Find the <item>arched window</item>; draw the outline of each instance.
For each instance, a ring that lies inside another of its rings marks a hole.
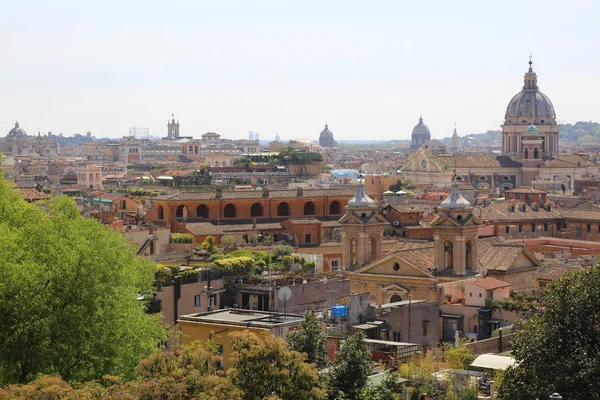
[[[308,201],[310,202],[305,203],[304,208],[304,215],[306,216],[311,215],[315,215],[315,205],[312,201]]]
[[[220,162],[219,161],[215,161],[215,167],[219,167],[220,166]]]
[[[288,203],[284,202],[283,202],[279,204],[277,208],[277,216],[288,216],[290,215]]]
[[[236,216],[236,209],[234,205],[230,203],[224,207],[224,218],[235,218]]]
[[[358,240],[356,237],[352,237],[350,241],[350,265],[354,265],[358,264]]]
[[[187,217],[188,213],[187,211],[187,207],[185,205],[181,205],[177,207],[176,212],[176,218],[182,218]]]
[[[160,206],[159,204],[158,209],[158,219],[160,220],[164,219],[164,210],[161,204]]]
[[[473,242],[469,239],[466,243],[466,269],[468,270],[472,270],[473,268],[474,262],[473,258],[474,254],[473,247]]]
[[[337,201],[333,201],[329,206],[329,214],[332,215],[336,215],[341,213],[341,206],[339,202]]]
[[[445,267],[453,267],[453,242],[449,240],[444,243],[445,261]]]
[[[400,295],[396,294],[395,294],[391,296],[389,302],[392,303],[399,302],[403,301],[403,299]]]
[[[252,217],[259,217],[263,216],[263,208],[261,204],[259,203],[254,203],[251,207],[251,208],[250,212]]]
[[[377,238],[374,236],[373,235],[370,239],[370,260],[371,262],[375,260],[378,256],[377,247]]]
[[[534,159],[538,159],[539,157],[539,151],[538,147],[535,147],[534,150]]]
[[[525,159],[528,159],[528,149],[526,146],[525,151]]]
[[[225,160],[223,161],[222,162],[222,166],[225,167],[226,167],[227,163]]]
[[[197,207],[196,214],[197,217],[208,219],[209,217],[209,210],[207,206],[203,204],[202,204]]]

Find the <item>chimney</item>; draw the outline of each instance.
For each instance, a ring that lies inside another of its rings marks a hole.
[[[216,197],[217,199],[221,199],[222,197],[222,190],[221,188],[217,188],[216,191]]]

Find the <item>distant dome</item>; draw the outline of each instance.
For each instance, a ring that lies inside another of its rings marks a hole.
[[[17,122],[15,122],[15,127],[13,128],[8,132],[8,136],[25,136],[27,135],[24,129],[20,128],[19,123]]]
[[[319,138],[319,145],[322,147],[336,147],[337,143],[334,139],[333,133],[330,131],[327,124],[325,124],[325,127],[323,131],[321,131]]]
[[[519,124],[530,123],[535,120],[538,123],[544,123],[543,119],[549,119],[554,120],[556,116],[553,104],[547,96],[538,89],[537,82],[537,76],[532,67],[532,62],[530,61],[529,69],[524,78],[524,85],[522,91],[516,94],[510,101],[507,107],[505,117],[505,123],[510,124]]]
[[[458,187],[458,183],[453,184],[451,194],[441,203],[441,207],[445,209],[462,209],[472,207],[469,201],[463,197]]]
[[[422,115],[419,119],[419,122],[413,129],[411,137],[412,141],[411,148],[415,149],[420,147],[431,139],[431,134],[429,128],[423,122]]]
[[[413,137],[418,136],[426,136],[428,141],[431,135],[429,128],[428,127],[428,126],[423,123],[423,119],[421,116],[419,119],[419,123],[413,128],[412,135]]]

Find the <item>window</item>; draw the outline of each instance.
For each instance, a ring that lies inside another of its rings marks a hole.
[[[332,260],[331,263],[331,269],[334,270],[338,270],[339,266],[339,261],[337,260]]]
[[[427,321],[423,321],[422,324],[422,329],[423,333],[422,334],[423,336],[427,336],[428,330],[428,323]]]
[[[401,333],[399,332],[393,332],[393,341],[397,342],[401,342]]]
[[[587,224],[587,233],[591,233],[591,224]]]
[[[394,263],[393,268],[394,271],[398,271],[400,268],[400,267],[399,263]]]
[[[482,293],[479,293],[479,298],[482,298]]]
[[[518,226],[518,230],[520,233],[523,232],[523,227],[524,226],[520,225]]]
[[[277,208],[277,216],[289,216],[289,207],[288,203],[284,202],[283,202],[279,204]]]
[[[223,210],[224,216],[224,218],[235,218],[236,216],[236,209],[234,205],[230,203],[224,207],[224,212]]]
[[[200,307],[201,305],[201,295],[195,295],[194,298],[194,306],[196,307]]]
[[[310,233],[306,233],[308,234],[305,234],[305,243],[311,243],[312,235]]]
[[[536,232],[536,226],[537,225],[533,224],[531,226],[531,232],[534,233]]]
[[[472,297],[472,292],[469,292],[469,297]]]
[[[581,227],[576,227],[576,239],[581,239]]]
[[[251,207],[250,213],[251,211],[251,217],[259,217],[263,216],[263,208],[261,204],[259,203],[254,203]]]
[[[548,232],[548,227],[549,229],[548,223],[545,223],[544,226],[544,231],[547,232]]]
[[[310,202],[305,203],[304,208],[304,214],[305,216],[310,215],[315,215],[315,209],[316,209],[315,205],[312,201],[308,201]]]
[[[505,227],[505,233],[508,234],[510,233],[510,226],[508,225],[506,226]]]

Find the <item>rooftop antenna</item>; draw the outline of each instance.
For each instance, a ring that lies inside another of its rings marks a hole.
[[[279,299],[279,300],[284,302],[284,317],[286,316],[287,312],[287,300],[291,298],[292,297],[292,293],[291,289],[287,286],[283,286],[278,290],[277,295]]]

